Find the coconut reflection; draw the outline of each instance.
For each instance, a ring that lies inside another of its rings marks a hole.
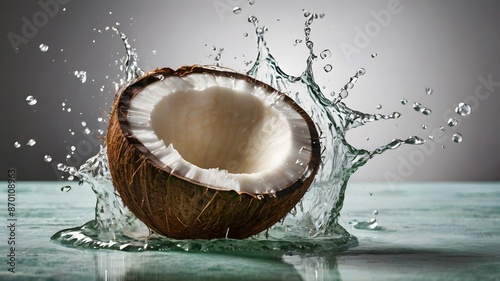
[[[237,254],[233,253],[220,254],[171,252],[154,252],[132,253],[117,251],[109,251],[95,256],[96,268],[96,280],[293,280],[341,280],[335,256],[330,256],[272,255],[255,252]]]

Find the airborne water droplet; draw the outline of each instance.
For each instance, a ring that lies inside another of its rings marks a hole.
[[[359,76],[363,76],[366,72],[367,71],[363,68],[359,68],[361,69],[358,69],[357,74]]]
[[[51,162],[52,161],[52,157],[49,155],[45,155],[44,157],[44,161],[47,162]]]
[[[408,100],[404,98],[401,99],[401,104],[406,105],[408,102]]]
[[[379,55],[376,53],[372,53],[371,56],[371,58],[375,58]]]
[[[58,165],[57,163],[57,168],[58,170],[63,171],[65,170],[67,166],[65,164],[61,163],[60,163]]]
[[[30,95],[26,97],[26,101],[28,105],[35,105],[37,102],[36,98],[35,98],[31,95]]]
[[[39,47],[40,51],[45,52],[47,52],[49,48],[49,46],[45,44],[40,44]]]
[[[28,140],[27,145],[30,146],[34,146],[36,143],[37,142],[33,139],[29,139],[31,140]]]
[[[456,143],[460,143],[463,139],[462,135],[459,133],[455,133],[452,137],[452,141]]]
[[[82,121],[81,124],[82,126],[86,126],[87,125],[85,121]]]
[[[440,130],[443,131],[445,131],[446,130],[444,126],[440,126]]]
[[[422,125],[422,129],[426,130],[428,127],[427,125]]]
[[[82,83],[85,83],[87,78],[86,73],[86,71],[74,71],[74,74],[77,79]]]
[[[20,148],[21,146],[21,145],[17,140],[14,144],[15,149],[16,148]]]
[[[427,87],[426,86],[425,91],[427,95],[431,95],[433,93],[433,89],[429,87]]]
[[[240,14],[242,10],[240,7],[234,7],[232,11],[233,11],[234,14]]]
[[[377,106],[376,104],[376,109],[380,110],[382,107],[381,103],[380,105],[379,103]]]
[[[458,120],[455,118],[453,117],[449,119],[447,123],[449,125],[447,126],[453,127],[457,125],[458,124]]]
[[[90,132],[91,132],[89,128],[85,128],[84,131],[85,134],[90,134]]]
[[[378,215],[379,213],[376,209],[375,211],[374,209],[373,214],[374,217]]]
[[[328,64],[326,65],[325,65],[323,69],[324,69],[324,71],[328,73],[329,72],[333,69],[332,65]]]
[[[255,2],[255,0],[248,0],[249,5],[253,5]]]
[[[414,110],[416,111],[420,111],[421,109],[421,104],[417,102],[414,102],[413,105]]]
[[[456,108],[455,111],[457,114],[464,116],[469,115],[471,111],[471,107],[467,104],[463,102],[460,102]]]
[[[250,15],[248,18],[248,22],[253,23],[255,24],[258,20],[257,17],[253,16],[254,15]]]
[[[71,186],[67,185],[69,186],[65,186],[61,187],[61,192],[67,192],[71,190]]]
[[[420,111],[425,115],[430,115],[432,112],[432,110],[428,108],[424,108]]]
[[[323,50],[320,54],[321,59],[323,59],[331,57],[331,53],[329,49],[324,49],[326,50]]]

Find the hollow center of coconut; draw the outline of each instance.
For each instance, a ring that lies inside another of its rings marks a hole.
[[[233,190],[240,193],[257,194],[273,194],[288,187],[310,173],[308,165],[312,157],[312,141],[305,113],[282,94],[263,84],[256,84],[243,79],[196,73],[181,77],[171,76],[149,85],[136,94],[132,100],[128,112],[130,128],[135,137],[148,150],[150,154],[161,162],[162,168],[172,174],[192,182],[221,190]]]

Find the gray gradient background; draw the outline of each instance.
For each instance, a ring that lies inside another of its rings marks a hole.
[[[166,66],[174,68],[191,64],[213,64],[216,53],[211,47],[224,48],[220,64],[241,71],[247,70],[245,63],[256,57],[256,41],[252,25],[247,22],[248,15],[254,15],[269,29],[266,36],[271,51],[286,72],[297,75],[304,69],[307,53],[304,45],[293,46],[294,39],[303,38],[304,19],[302,9],[327,15],[313,23],[311,36],[317,54],[326,47],[332,51],[332,58],[316,61],[316,75],[319,85],[335,91],[360,67],[366,68],[367,74],[359,80],[346,102],[350,107],[364,112],[381,113],[401,112],[403,116],[399,120],[379,122],[351,131],[347,138],[356,147],[373,149],[395,138],[404,138],[410,135],[426,137],[436,128],[445,124],[443,114],[455,107],[457,103],[474,94],[480,76],[500,83],[500,1],[400,1],[401,12],[392,16],[389,24],[381,29],[359,53],[347,58],[341,51],[341,44],[355,45],[356,28],[363,29],[374,21],[373,13],[386,9],[389,1],[274,1],[256,0],[254,6],[239,0],[195,1],[92,1],[74,0],[59,6],[60,10],[15,53],[7,37],[9,31],[21,35],[22,17],[30,19],[42,8],[37,1],[1,1],[0,50],[2,65],[2,84],[0,158],[0,180],[5,180],[8,168],[16,168],[19,180],[57,180],[61,176],[51,165],[43,161],[44,154],[53,156],[53,163],[64,162],[70,146],[75,145],[79,148],[69,164],[78,165],[99,149],[96,136],[83,134],[82,120],[91,129],[106,128],[96,118],[106,115],[112,100],[114,88],[112,83],[120,74],[114,62],[124,56],[120,39],[104,28],[120,22],[120,28],[130,37],[138,51],[141,67],[146,70]],[[489,97],[477,104],[470,116],[461,119],[458,127],[446,131],[445,150],[439,144],[432,153],[425,154],[416,146],[406,146],[373,159],[352,177],[357,181],[387,181],[390,174],[398,181],[496,181],[500,179],[500,133],[498,123],[500,103],[500,86]],[[414,111],[410,105],[403,106],[398,101],[404,97],[411,102],[418,101],[433,110],[433,115],[425,116]],[[74,70],[87,70],[87,82],[81,85],[73,75]],[[449,140],[454,131],[461,132],[465,139],[458,145]],[[39,102],[34,106],[28,106],[25,101],[27,95],[34,95]],[[335,66],[331,73],[322,72],[322,68],[327,62]],[[226,8],[240,5],[242,12],[236,15]],[[36,138],[37,144],[31,148],[25,145],[29,138]],[[434,88],[434,95],[427,96],[423,89],[428,86]],[[69,113],[62,110],[61,105],[65,101],[73,110]],[[38,47],[42,43],[49,45],[48,53],[41,52]],[[22,142],[22,148],[14,149],[14,141]],[[374,51],[379,54],[374,60],[370,56]],[[376,104],[382,104],[382,110],[376,110]],[[424,123],[428,126],[427,131],[420,128]],[[69,128],[77,133],[70,135]]]

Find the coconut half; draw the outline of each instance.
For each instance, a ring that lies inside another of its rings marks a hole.
[[[320,147],[317,130],[312,120],[291,98],[267,85],[243,74],[214,68],[193,66],[173,70],[169,68],[156,69],[118,91],[111,114],[106,142],[110,169],[114,186],[126,206],[142,221],[154,231],[165,236],[178,239],[245,238],[256,234],[270,227],[284,217],[300,200],[313,180],[320,162]]]

